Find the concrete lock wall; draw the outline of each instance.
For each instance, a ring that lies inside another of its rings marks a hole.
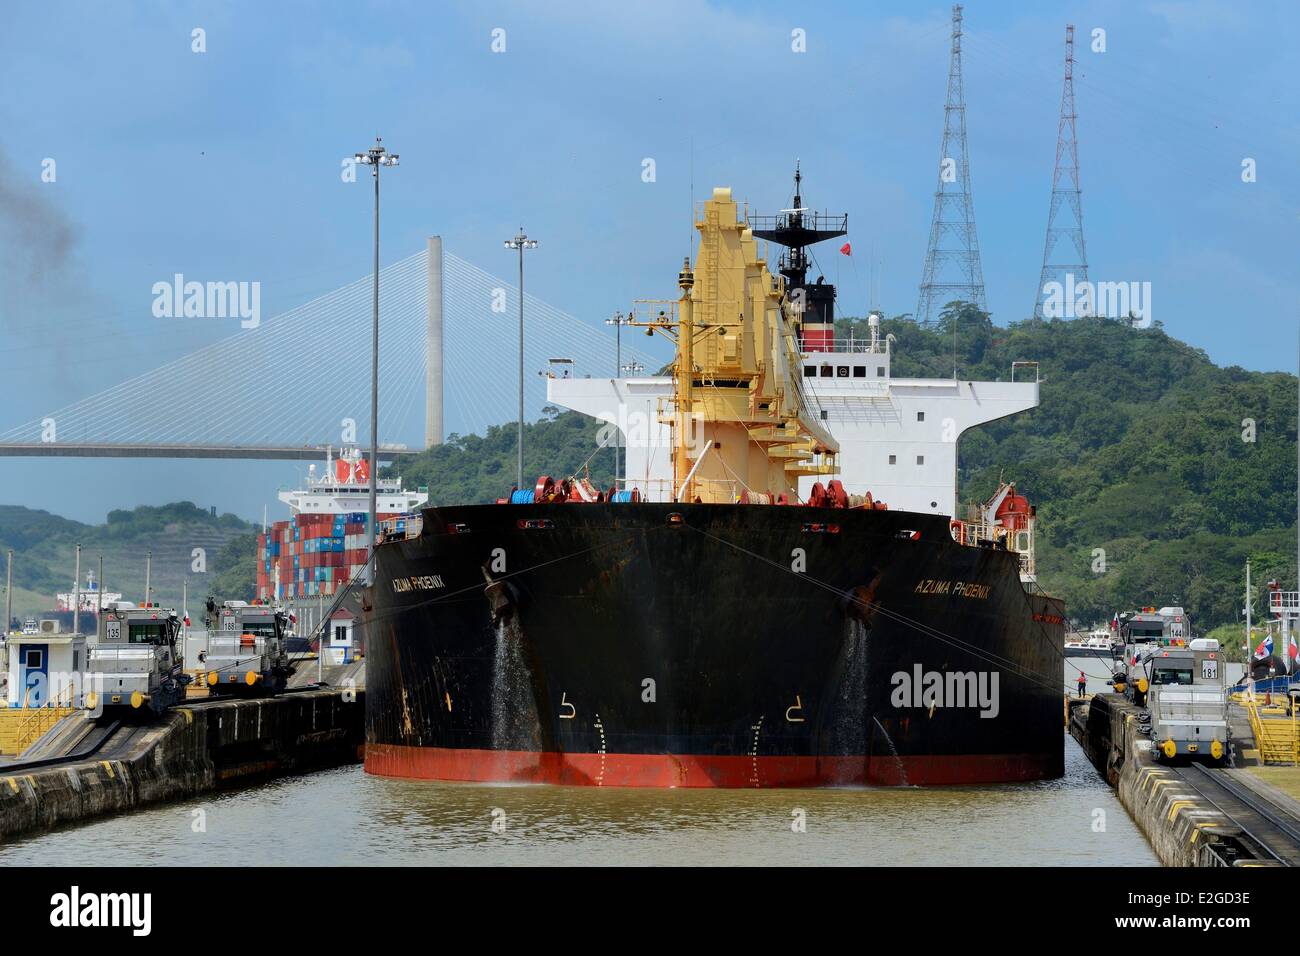
[[[171,710],[132,741],[128,749],[108,757],[7,775],[0,765],[0,839],[205,792],[232,780],[259,774],[279,774],[358,762],[364,757],[364,691],[325,690],[265,699],[225,701]]]
[[[1170,866],[1210,866],[1213,855],[1206,849],[1223,835],[1215,832],[1224,817],[1171,770],[1156,763],[1150,740],[1138,731],[1138,708],[1120,694],[1097,694],[1089,703],[1075,702],[1070,705],[1069,729],[1100,773],[1113,785],[1120,801],[1151,844],[1163,864]]]

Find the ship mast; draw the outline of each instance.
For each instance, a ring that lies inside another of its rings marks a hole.
[[[674,374],[676,409],[673,455],[673,499],[682,497],[692,501],[693,480],[698,468],[699,460],[693,465],[689,464],[686,453],[690,444],[691,427],[690,414],[694,399],[694,320],[693,297],[694,275],[687,257],[678,278],[678,284],[681,291],[679,313],[681,317],[678,336],[679,354]],[[707,447],[698,450],[701,457],[707,451]]]
[[[749,216],[755,238],[768,240],[788,248],[788,253],[783,253],[779,261],[779,271],[786,281],[786,290],[795,313],[800,319],[800,347],[806,351],[833,351],[835,286],[818,278],[816,282],[808,283],[809,247],[821,242],[846,235],[848,230],[848,214],[836,215],[812,211],[803,206],[801,169],[797,159],[794,177],[795,189],[792,209],[782,210],[778,216]]]

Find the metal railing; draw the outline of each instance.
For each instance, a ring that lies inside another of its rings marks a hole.
[[[832,214],[826,211],[804,210],[798,213],[786,212],[774,215],[746,214],[746,223],[753,232],[768,232],[799,227],[807,230],[835,232],[839,234],[847,233],[848,225],[848,214]]]
[[[24,697],[24,708],[31,711],[20,721],[15,740],[16,753],[20,755],[54,725],[59,720],[72,713],[75,698],[74,687],[71,682],[60,688],[52,698],[33,708],[27,707],[31,691],[30,687]]]
[[[1258,697],[1247,691],[1242,700],[1259,754],[1260,761],[1265,764],[1289,764],[1300,767],[1300,708],[1292,707],[1289,719],[1266,718],[1262,713]]]
[[[152,662],[155,649],[153,645],[120,645],[98,644],[91,648],[89,660],[93,663],[114,660],[118,662],[125,661],[143,661]]]
[[[423,519],[422,514],[408,514],[400,517],[380,520],[377,524],[377,531],[381,538],[418,538],[422,531]]]
[[[246,641],[243,635],[228,633],[214,633],[209,638],[207,657],[209,661],[214,657],[221,658],[235,657],[240,658],[250,658],[260,656],[265,653],[267,638],[263,636],[253,636],[253,640]]]
[[[979,546],[985,542],[998,546],[1002,543],[1008,551],[1018,554],[1021,579],[1036,579],[1035,520],[1029,517],[1026,527],[1021,529],[1007,528],[989,523],[985,517],[979,516],[972,520],[954,521],[950,532],[954,540],[965,546]]]
[[[1300,592],[1294,591],[1270,591],[1269,607],[1272,611],[1277,612],[1287,610],[1300,611]]]
[[[829,348],[819,344],[815,349],[805,349],[802,354],[807,355],[838,353],[849,353],[890,356],[890,347],[888,337],[882,335],[874,346],[870,338],[836,338],[829,341]]]
[[[1011,380],[1014,384],[1017,381],[1016,374],[1018,370],[1025,370],[1032,369],[1034,374],[1034,380],[1037,384],[1040,380],[1039,363],[1036,361],[1013,361],[1011,369]]]

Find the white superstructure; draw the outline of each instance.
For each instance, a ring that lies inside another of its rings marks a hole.
[[[99,591],[99,585],[95,580],[93,571],[88,571],[86,585],[78,592],[56,592],[56,609],[60,611],[71,611],[79,600],[81,612],[94,612],[101,606],[107,607],[122,599],[122,594],[118,592],[105,592],[101,595]]]
[[[1093,651],[1102,652],[1108,657],[1114,645],[1113,635],[1107,628],[1091,630],[1085,637],[1081,635],[1066,641],[1064,647],[1067,652],[1076,651]]]
[[[1036,363],[1018,363],[1010,370],[1013,381],[991,382],[951,379],[894,378],[890,373],[892,337],[880,338],[874,315],[870,340],[835,340],[829,349],[802,353],[804,405],[814,410],[840,446],[838,476],[850,494],[870,493],[892,509],[953,516],[957,514],[957,449],[959,437],[970,428],[1036,407],[1040,403]],[[630,378],[549,378],[548,401],[610,423],[620,431],[626,462],[619,486],[638,489],[645,500],[666,501],[673,499],[669,402],[674,394],[671,377]],[[801,478],[799,492],[806,498],[817,478]],[[1016,373],[1028,374],[1033,380],[1014,381]]]
[[[324,473],[318,477],[315,464],[310,465],[305,489],[278,492],[278,498],[289,506],[292,515],[309,514],[340,514],[369,511],[369,466],[357,447],[344,447],[335,458],[332,448],[328,449]],[[378,478],[376,482],[376,513],[381,514],[404,514],[416,511],[428,502],[428,489],[407,490],[403,488],[402,479],[398,478]]]

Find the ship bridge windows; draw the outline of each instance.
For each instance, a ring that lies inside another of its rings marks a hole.
[[[877,377],[885,377],[885,366],[877,366]]]
[[[825,377],[828,378],[833,376],[832,366],[828,363],[821,365],[821,377]]]
[[[917,411],[917,422],[925,422],[925,411]]]
[[[856,378],[866,378],[866,366],[854,366],[853,371],[853,376]]]
[[[814,365],[808,365],[804,367],[804,373],[805,377],[817,377],[817,367]]]

